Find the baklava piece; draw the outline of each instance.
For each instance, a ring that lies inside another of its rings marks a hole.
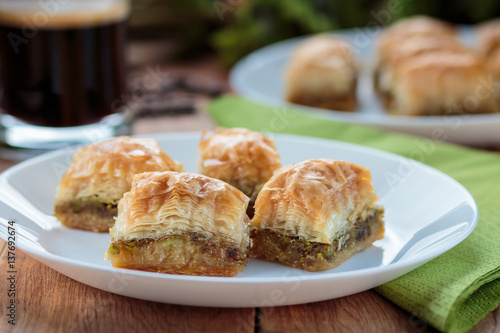
[[[498,112],[498,108],[494,94],[484,94],[484,91],[494,91],[493,82],[486,79],[489,75],[489,70],[483,57],[472,52],[457,52],[449,50],[444,50],[439,52],[423,54],[409,59],[401,63],[394,69],[388,91],[387,110],[391,114],[413,116],[454,115],[490,113]],[[482,94],[478,97],[478,87],[481,87]]]
[[[498,86],[498,82],[500,82],[500,19],[496,19],[485,22],[477,26],[476,32],[479,42],[479,50],[486,58],[488,67],[493,77],[484,78],[488,81],[492,80],[496,83],[494,93],[496,96],[497,102],[500,106],[500,89]]]
[[[489,75],[486,61],[483,56],[468,48],[458,40],[456,26],[436,19],[424,16],[416,16],[399,21],[385,29],[379,37],[377,45],[377,62],[374,75],[374,83],[375,89],[380,95],[384,106],[388,113],[396,115],[413,116],[430,116],[492,113],[499,112],[493,94],[477,96],[478,86],[485,91],[493,91],[493,82],[485,80]]]
[[[131,187],[133,174],[149,171],[184,171],[182,164],[172,160],[159,146],[156,140],[133,138],[123,136],[84,146],[75,153],[72,163],[62,177],[58,187],[55,199],[55,216],[65,227],[97,232],[108,232],[109,228],[113,226],[118,202]]]
[[[411,58],[424,54],[434,53],[446,50],[465,53],[470,51],[457,39],[444,34],[429,35],[425,34],[423,35],[416,35],[408,36],[394,43],[386,44],[384,48],[379,49],[374,75],[374,85],[377,92],[381,93],[384,98],[390,92],[393,76],[393,72],[397,66]]]
[[[445,36],[449,38],[457,38],[457,27],[453,24],[431,17],[422,15],[418,15],[399,20],[384,29],[377,39],[377,51],[379,55],[384,53],[387,47],[390,47],[414,36]]]
[[[112,237],[110,247],[106,254],[114,267],[173,274],[216,276],[233,276],[242,271],[247,263],[247,251],[249,243],[249,220],[246,214],[248,199],[243,193],[225,182],[198,174],[170,172],[150,172],[135,175],[131,191],[127,192],[119,203],[116,223],[110,231]]]
[[[249,211],[249,215],[253,216],[253,205],[258,193],[266,181],[270,179],[276,169],[281,168],[280,158],[273,140],[260,133],[240,128],[234,128],[232,129],[219,129],[211,134],[207,131],[203,132],[198,148],[200,153],[199,168],[200,173],[213,178],[219,179],[232,185],[240,190],[250,198]]]
[[[348,42],[338,36],[328,35],[318,35],[307,39],[296,48],[286,69],[286,100],[293,103],[322,108],[343,111],[354,111],[357,106],[356,89],[358,77],[358,69],[359,65]]]
[[[348,162],[326,159],[311,159],[282,168],[267,182],[257,198],[255,216],[251,222],[252,256],[270,261],[279,262],[292,267],[312,271],[319,271],[336,267],[356,253],[371,246],[373,242],[384,237],[383,208],[375,204],[378,197],[373,191],[370,172],[368,168]]]
[[[457,34],[457,30],[455,26],[446,22],[427,16],[413,16],[408,18],[402,19],[385,28],[379,36],[376,45],[376,62],[374,70],[374,84],[375,90],[381,94],[384,99],[385,104],[387,105],[386,97],[391,83],[393,69],[401,62],[412,57],[445,49],[466,49],[459,40]]]

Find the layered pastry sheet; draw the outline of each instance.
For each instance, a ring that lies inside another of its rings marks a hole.
[[[398,21],[387,27],[375,38],[375,54],[363,64],[365,68],[374,67],[366,74],[373,74],[373,89],[379,96],[381,106],[388,114],[404,116],[441,116],[471,114],[487,114],[500,112],[500,91],[496,83],[500,78],[500,24],[498,19],[478,25],[476,29],[476,40],[479,47],[473,48],[465,44],[456,25],[426,16],[413,16]],[[348,42],[335,34],[314,36],[307,38],[292,50],[285,72],[285,88],[284,99],[293,103],[340,111],[356,111],[356,86],[358,79],[360,66]],[[368,86],[362,85],[361,98],[372,95],[366,91]]]
[[[152,140],[120,137],[83,147],[75,155],[72,163],[61,179],[55,201],[55,214],[64,226],[92,231],[110,231],[111,243],[106,255],[114,267],[173,274],[213,276],[234,276],[243,271],[251,257],[277,262],[307,271],[318,271],[335,267],[384,236],[383,208],[376,204],[378,197],[374,192],[369,169],[353,163],[327,159],[313,159],[282,167],[274,141],[260,133],[239,129],[220,129],[212,133],[203,133],[198,148],[200,153],[199,168],[206,175],[185,172],[181,163],[174,161]],[[255,216],[248,218],[248,206],[255,198]]]
[[[493,91],[493,84],[486,79],[489,75],[489,69],[486,59],[479,53],[467,47],[458,39],[456,27],[448,23],[435,19],[423,16],[416,16],[399,21],[383,31],[378,40],[377,47],[377,61],[374,78],[375,89],[380,93],[384,105],[388,112],[397,115],[415,116],[450,115],[489,113],[494,113],[499,111],[498,105],[493,94],[482,94],[480,98],[476,98],[478,87],[487,84],[481,88],[485,91]]]
[[[358,77],[359,65],[350,46],[347,41],[337,36],[327,35],[318,35],[307,39],[297,46],[285,71],[286,90],[285,99],[290,102],[309,106],[346,111],[352,111],[356,109],[357,105],[356,90]]]
[[[327,159],[311,159],[279,169],[265,185],[257,197],[255,215],[251,222],[252,255],[266,260],[279,262],[293,267],[311,271],[317,271],[336,267],[356,253],[370,246],[374,241],[382,238],[384,233],[383,208],[376,205],[378,197],[374,192],[369,169],[353,163]]]
[[[281,167],[280,156],[277,151],[274,141],[261,133],[241,128],[233,128],[231,129],[218,129],[214,132],[204,131],[198,146],[198,150],[200,154],[199,165],[199,169],[200,173],[226,182],[234,186],[240,190],[250,198],[249,211],[249,217],[253,216],[253,208],[255,200],[260,190],[266,181],[271,178],[275,170]]]
[[[184,171],[182,164],[171,159],[159,146],[157,142],[151,139],[141,139],[122,136],[85,146],[78,150],[75,154],[72,162],[60,181],[55,199],[55,215],[62,224],[68,227],[73,228],[98,232],[107,232],[114,223],[113,217],[116,216],[118,202],[122,197],[124,193],[130,190],[133,176],[138,173],[149,171]]]
[[[115,225],[110,231],[112,238],[107,256],[115,267],[176,274],[216,276],[233,276],[242,271],[247,263],[247,250],[249,243],[248,219],[246,212],[249,199],[240,191],[225,182],[198,174],[171,172],[143,172],[135,176],[131,190],[125,194],[118,207],[118,214]]]

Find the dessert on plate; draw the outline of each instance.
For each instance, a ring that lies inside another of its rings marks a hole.
[[[134,177],[132,188],[119,203],[116,224],[110,229],[111,237],[111,245],[105,256],[112,261],[114,267],[175,274],[214,276],[233,276],[242,271],[247,263],[249,239],[249,221],[246,211],[249,199],[239,190],[220,180],[193,173],[167,172],[149,172],[138,174]]]
[[[383,53],[386,49],[386,48],[405,40],[417,36],[446,36],[450,38],[457,38],[457,28],[455,25],[439,19],[423,15],[417,15],[398,20],[384,29],[378,37],[377,44],[377,53]]]
[[[273,140],[266,136],[260,133],[241,128],[234,128],[230,129],[218,129],[214,132],[204,131],[198,146],[199,154],[200,152],[199,169],[201,174],[227,182],[240,190],[250,198],[249,211],[249,215],[252,215],[253,204],[261,188],[264,184],[273,174],[275,170],[281,167],[280,158]]]
[[[379,37],[376,50],[377,58],[374,74],[374,88],[380,95],[383,104],[388,113],[395,115],[414,116],[433,116],[490,113],[494,113],[500,111],[493,95],[476,97],[478,86],[487,85],[482,88],[487,91],[493,91],[493,84],[484,79],[490,74],[486,59],[479,53],[465,46],[457,37],[457,28],[449,23],[425,16],[415,16],[398,21],[384,30]]]
[[[371,246],[374,241],[384,237],[383,208],[376,204],[378,197],[374,192],[370,172],[368,168],[353,163],[327,159],[311,159],[279,169],[265,185],[257,197],[254,217],[251,222],[250,231],[252,241],[251,255],[265,260],[279,262],[292,267],[312,271],[319,271],[336,267],[356,253]]]
[[[62,177],[58,186],[54,206],[56,218],[66,227],[98,232],[107,232],[114,223],[114,218],[117,212],[117,205],[124,193],[130,190],[134,174],[149,171],[184,171],[182,164],[173,160],[163,151],[155,140],[122,136],[113,138],[107,140],[82,147],[74,154],[72,163]]]
[[[356,90],[358,77],[359,64],[354,55],[352,48],[346,40],[338,36],[324,34],[308,38],[299,44],[294,50],[285,72],[285,98],[288,102],[310,106],[342,111],[354,111],[357,106]]]
[[[382,95],[389,93],[392,88],[393,72],[400,63],[404,62],[413,57],[428,53],[436,53],[444,50],[448,50],[456,52],[468,52],[468,49],[455,36],[451,36],[444,34],[415,34],[417,35],[408,36],[393,43],[388,43],[378,49],[377,61],[375,65],[373,78],[375,90]]]
[[[437,52],[423,54],[403,61],[393,69],[392,79],[385,97],[387,111],[392,114],[414,116],[450,115],[495,113],[499,111],[494,94],[484,94],[484,91],[494,91],[493,82],[485,80],[489,75],[489,70],[484,58],[474,52],[460,52],[449,50],[444,50]],[[477,96],[478,87],[482,87],[483,95]]]

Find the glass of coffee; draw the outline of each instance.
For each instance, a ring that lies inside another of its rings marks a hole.
[[[117,135],[129,134],[132,115],[125,105],[127,94],[125,56],[126,22],[129,12],[128,0],[1,0],[0,5],[0,142],[7,146],[24,148],[47,149],[61,148],[71,144],[89,143]]]

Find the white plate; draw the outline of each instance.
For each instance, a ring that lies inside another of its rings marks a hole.
[[[458,183],[446,175],[422,164],[396,155],[355,145],[321,139],[284,135],[274,135],[284,165],[310,158],[328,158],[345,160],[365,165],[371,169],[375,187],[386,210],[386,229],[384,239],[376,242],[371,248],[355,255],[336,269],[312,273],[258,260],[251,260],[244,272],[233,278],[205,277],[170,275],[113,268],[109,261],[104,261],[104,253],[109,245],[109,235],[63,228],[53,216],[53,199],[60,176],[71,162],[72,150],[60,151],[40,156],[17,165],[0,175],[0,236],[7,239],[7,220],[14,220],[16,229],[16,246],[41,262],[78,281],[109,292],[147,300],[189,305],[227,307],[277,306],[318,301],[344,296],[372,288],[400,276],[448,250],[466,238],[474,229],[478,215],[476,205],[470,194]],[[196,171],[197,147],[200,136],[199,132],[152,135],[173,158],[183,162],[188,171]]]
[[[474,145],[486,145],[500,143],[500,114],[445,116],[424,116],[420,117],[392,116],[384,113],[379,100],[373,90],[371,69],[375,60],[374,49],[374,43],[381,28],[371,27],[344,30],[333,32],[349,40],[363,65],[358,84],[358,100],[360,104],[358,112],[353,113],[328,110],[288,103],[284,99],[284,69],[295,46],[307,36],[290,39],[265,47],[247,56],[234,66],[230,74],[230,83],[234,91],[246,98],[274,106],[293,105],[298,110],[329,119],[376,126],[380,128],[419,135],[438,140]],[[471,27],[460,27],[460,34],[466,44],[473,44],[474,40]]]

